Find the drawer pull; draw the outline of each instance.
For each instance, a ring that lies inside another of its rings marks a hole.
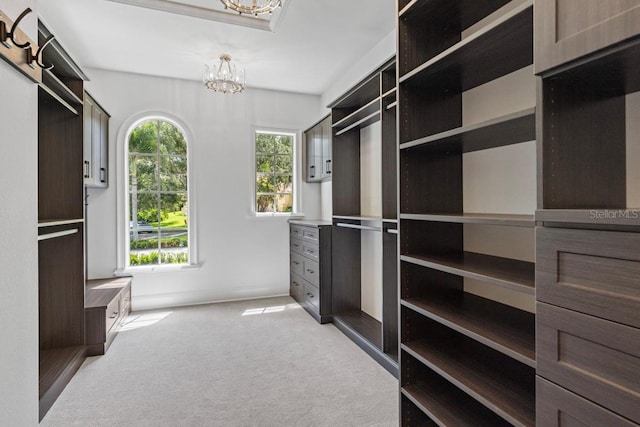
[[[113,312],[109,317],[109,318],[113,319],[117,317],[119,313],[120,312]]]
[[[299,283],[298,283],[294,281],[295,282],[292,282],[293,285],[297,287],[299,286]]]
[[[314,298],[314,295],[308,292],[308,293],[305,294],[311,298]]]
[[[295,265],[299,265],[300,263],[296,261],[291,262]]]
[[[313,274],[316,272],[313,270],[307,269],[306,271],[311,274]]]
[[[315,254],[315,251],[311,250],[307,250],[306,252],[310,254]]]

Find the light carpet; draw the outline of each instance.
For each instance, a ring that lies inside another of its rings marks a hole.
[[[290,297],[281,297],[248,301],[215,304],[132,313],[105,356],[89,357],[42,421],[41,426],[300,426],[398,426],[398,387],[396,379],[374,361],[332,325],[319,325]]]

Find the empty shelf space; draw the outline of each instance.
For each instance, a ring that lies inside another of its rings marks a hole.
[[[470,252],[442,254],[416,254],[402,255],[401,260],[425,267],[478,280],[533,295],[535,291],[535,267],[534,263]]]
[[[337,132],[334,134],[337,136],[341,135],[349,131],[356,129],[360,129],[369,126],[374,123],[380,120],[380,113],[379,109],[368,116],[362,118]]]
[[[535,224],[534,215],[504,214],[467,213],[457,214],[418,214],[402,213],[399,218],[410,220],[439,222],[456,223],[481,224],[488,225],[534,228]]]
[[[375,319],[363,311],[348,311],[334,314],[334,320],[340,321],[350,327],[380,350],[382,347],[382,327],[381,322]]]
[[[64,83],[56,76],[51,71],[44,69],[43,72],[43,84],[47,86],[62,98],[66,101],[72,104],[82,105],[83,101]]]
[[[332,124],[332,127],[338,131],[350,127],[375,113],[380,111],[380,99],[376,97],[376,99],[358,109],[352,113]]]
[[[59,95],[53,90],[49,87],[43,84],[39,84],[38,88],[42,89],[42,93],[46,94],[52,100],[57,102],[63,106],[69,111],[75,115],[79,115],[78,110]]]
[[[402,387],[401,393],[423,412],[440,425],[451,426],[466,426],[507,427],[511,425],[490,411],[482,405],[443,379],[433,378],[427,383],[413,384]]]
[[[451,86],[462,92],[524,67],[533,63],[533,0],[526,3],[504,15],[485,27],[437,55],[400,77],[400,82],[424,87]]]
[[[402,345],[402,349],[474,399],[512,424],[518,426],[535,426],[535,387],[534,383],[535,371],[530,368],[518,372],[514,366],[505,366],[504,361],[493,358],[491,353],[469,343],[466,339],[446,335],[443,340],[433,339],[413,341]]]
[[[535,140],[536,136],[535,125],[535,107],[479,123],[461,127],[401,144],[399,149],[404,150],[411,148],[437,152],[460,152],[464,153],[498,147]]]
[[[410,309],[490,347],[531,367],[535,367],[535,315],[483,298],[463,292],[451,292],[446,294],[430,295],[420,298],[411,298],[400,302],[403,306]]]

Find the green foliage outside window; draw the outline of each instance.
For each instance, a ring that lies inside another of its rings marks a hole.
[[[294,135],[263,133],[257,132],[255,138],[256,148],[255,152],[256,164],[256,212],[293,212],[293,153]]]

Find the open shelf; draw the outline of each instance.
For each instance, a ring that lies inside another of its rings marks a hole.
[[[44,84],[40,84],[38,87],[43,90],[40,93],[46,94],[52,100],[57,102],[65,108],[70,112],[79,117],[79,112],[75,107],[70,104],[51,88]]]
[[[379,73],[375,73],[355,87],[349,90],[350,91],[330,105],[330,108],[335,109],[356,109],[369,103],[380,96],[380,78]]]
[[[380,120],[380,112],[379,108],[374,112],[366,116],[361,118],[355,122],[351,123],[350,125],[343,128],[339,131],[335,132],[335,135],[338,136],[355,129],[361,129],[366,127]]]
[[[50,71],[44,68],[43,73],[43,84],[51,89],[67,102],[72,104],[81,105],[83,104],[83,100],[81,99],[64,83],[54,74]]]
[[[44,350],[40,350],[39,355],[39,418],[41,420],[52,405],[57,397],[81,365],[85,359],[86,346],[70,346]]]
[[[403,350],[495,413],[516,426],[535,426],[535,372],[532,368],[520,369],[493,355],[489,350],[483,349],[481,345],[470,341],[470,339],[451,335],[412,341],[402,345]],[[428,343],[438,341],[447,344],[435,346]]]
[[[400,77],[399,82],[422,87],[430,87],[447,86],[462,91],[470,89],[524,67],[533,63],[533,41],[531,36],[533,27],[533,1],[531,0],[525,4],[504,15],[475,33],[459,42]]]
[[[448,273],[482,281],[528,294],[535,294],[535,267],[534,263],[470,252],[435,254],[415,254],[401,255],[401,260],[407,262]]]
[[[341,119],[332,124],[332,126],[337,132],[346,128],[352,128],[353,125],[360,122],[364,119],[371,116],[375,113],[380,111],[380,98],[376,98],[376,99],[356,110],[352,113]]]
[[[459,223],[476,224],[533,228],[535,227],[535,220],[533,215],[505,214],[464,213],[460,214],[418,214],[402,213],[399,218],[410,220],[439,222],[452,223]]]
[[[413,378],[409,379],[401,387],[401,394],[408,399],[420,410],[441,426],[480,426],[493,427],[510,426],[510,424],[431,370],[425,368],[414,358],[404,351],[402,364],[407,366],[407,371],[420,373]]]
[[[357,332],[377,348],[382,348],[382,336],[381,323],[363,311],[349,311],[347,312],[335,313],[334,318],[346,324]]]
[[[460,152],[464,153],[498,147],[535,140],[536,136],[535,127],[535,108],[528,109],[472,125],[461,127],[400,144],[400,149],[405,150],[410,148],[436,152]]]
[[[406,5],[401,8],[398,14],[400,18],[406,19],[410,18],[414,15],[421,16],[428,16],[436,11],[446,15],[447,20],[457,22],[460,28],[466,28],[478,21],[501,6],[509,2],[511,0],[503,0],[491,3],[486,1],[468,0],[411,0],[407,2],[405,1]]]
[[[445,294],[435,294],[425,297],[402,300],[401,305],[429,318],[490,347],[522,363],[535,368],[535,315],[521,310],[464,292],[452,292]]]

